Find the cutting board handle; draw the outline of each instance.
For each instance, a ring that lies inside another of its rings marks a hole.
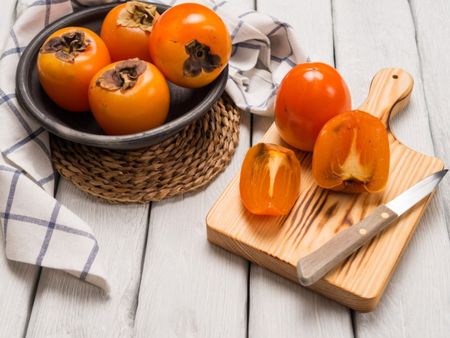
[[[361,110],[368,112],[377,117],[388,127],[389,118],[393,116],[397,113],[402,110],[408,105],[414,82],[412,76],[407,72],[399,68],[384,68],[377,73],[372,80],[370,87],[368,96],[359,108]]]

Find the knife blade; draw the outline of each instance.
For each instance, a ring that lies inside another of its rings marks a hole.
[[[405,191],[386,204],[379,206],[365,218],[358,223],[340,232],[319,248],[310,254],[299,259],[297,265],[297,273],[300,284],[308,286],[316,282],[334,268],[344,261],[345,259],[406,212],[431,193],[432,193],[442,179],[447,174],[448,169],[444,169],[428,176]]]

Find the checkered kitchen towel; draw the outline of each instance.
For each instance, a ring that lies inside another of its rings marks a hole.
[[[17,103],[15,92],[15,74],[20,55],[29,42],[44,26],[83,5],[92,5],[112,1],[86,0],[19,0],[15,13],[18,17],[6,42],[0,40],[0,132],[0,218],[3,228],[3,236],[6,255],[9,259],[56,269],[60,269],[109,291],[109,286],[101,258],[101,251],[91,228],[82,220],[53,198],[55,176],[52,169],[47,132],[25,114]],[[237,105],[245,110],[262,115],[271,115],[275,93],[282,78],[295,64],[307,61],[297,42],[291,27],[270,16],[238,8],[226,2],[204,2],[223,17],[231,33],[233,42],[233,52],[230,64],[230,77],[226,89]],[[165,2],[173,6],[177,1]]]

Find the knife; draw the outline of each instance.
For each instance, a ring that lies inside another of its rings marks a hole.
[[[447,174],[448,169],[444,169],[430,175],[405,191],[389,202],[376,208],[376,209],[360,222],[340,232],[319,248],[310,254],[299,259],[297,265],[297,273],[300,284],[308,286],[316,282],[341,263],[349,256],[358,249],[393,222],[427,196],[432,193],[442,179]]]

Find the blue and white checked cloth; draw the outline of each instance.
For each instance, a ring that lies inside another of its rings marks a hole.
[[[109,292],[109,286],[103,266],[101,250],[92,230],[86,223],[53,198],[55,177],[51,163],[48,134],[45,130],[23,112],[16,99],[15,90],[15,74],[20,55],[31,39],[45,26],[80,6],[111,2],[107,0],[20,0],[16,9],[18,17],[6,41],[0,40],[0,221],[2,225],[5,251],[8,259],[66,271]],[[233,40],[233,50],[230,65],[230,76],[226,90],[238,106],[253,113],[270,116],[273,111],[274,98],[279,84],[284,76],[295,64],[305,62],[306,57],[295,38],[291,27],[270,16],[253,11],[244,10],[225,1],[219,2],[203,2],[217,12],[227,24]],[[182,1],[161,1],[170,5]]]

